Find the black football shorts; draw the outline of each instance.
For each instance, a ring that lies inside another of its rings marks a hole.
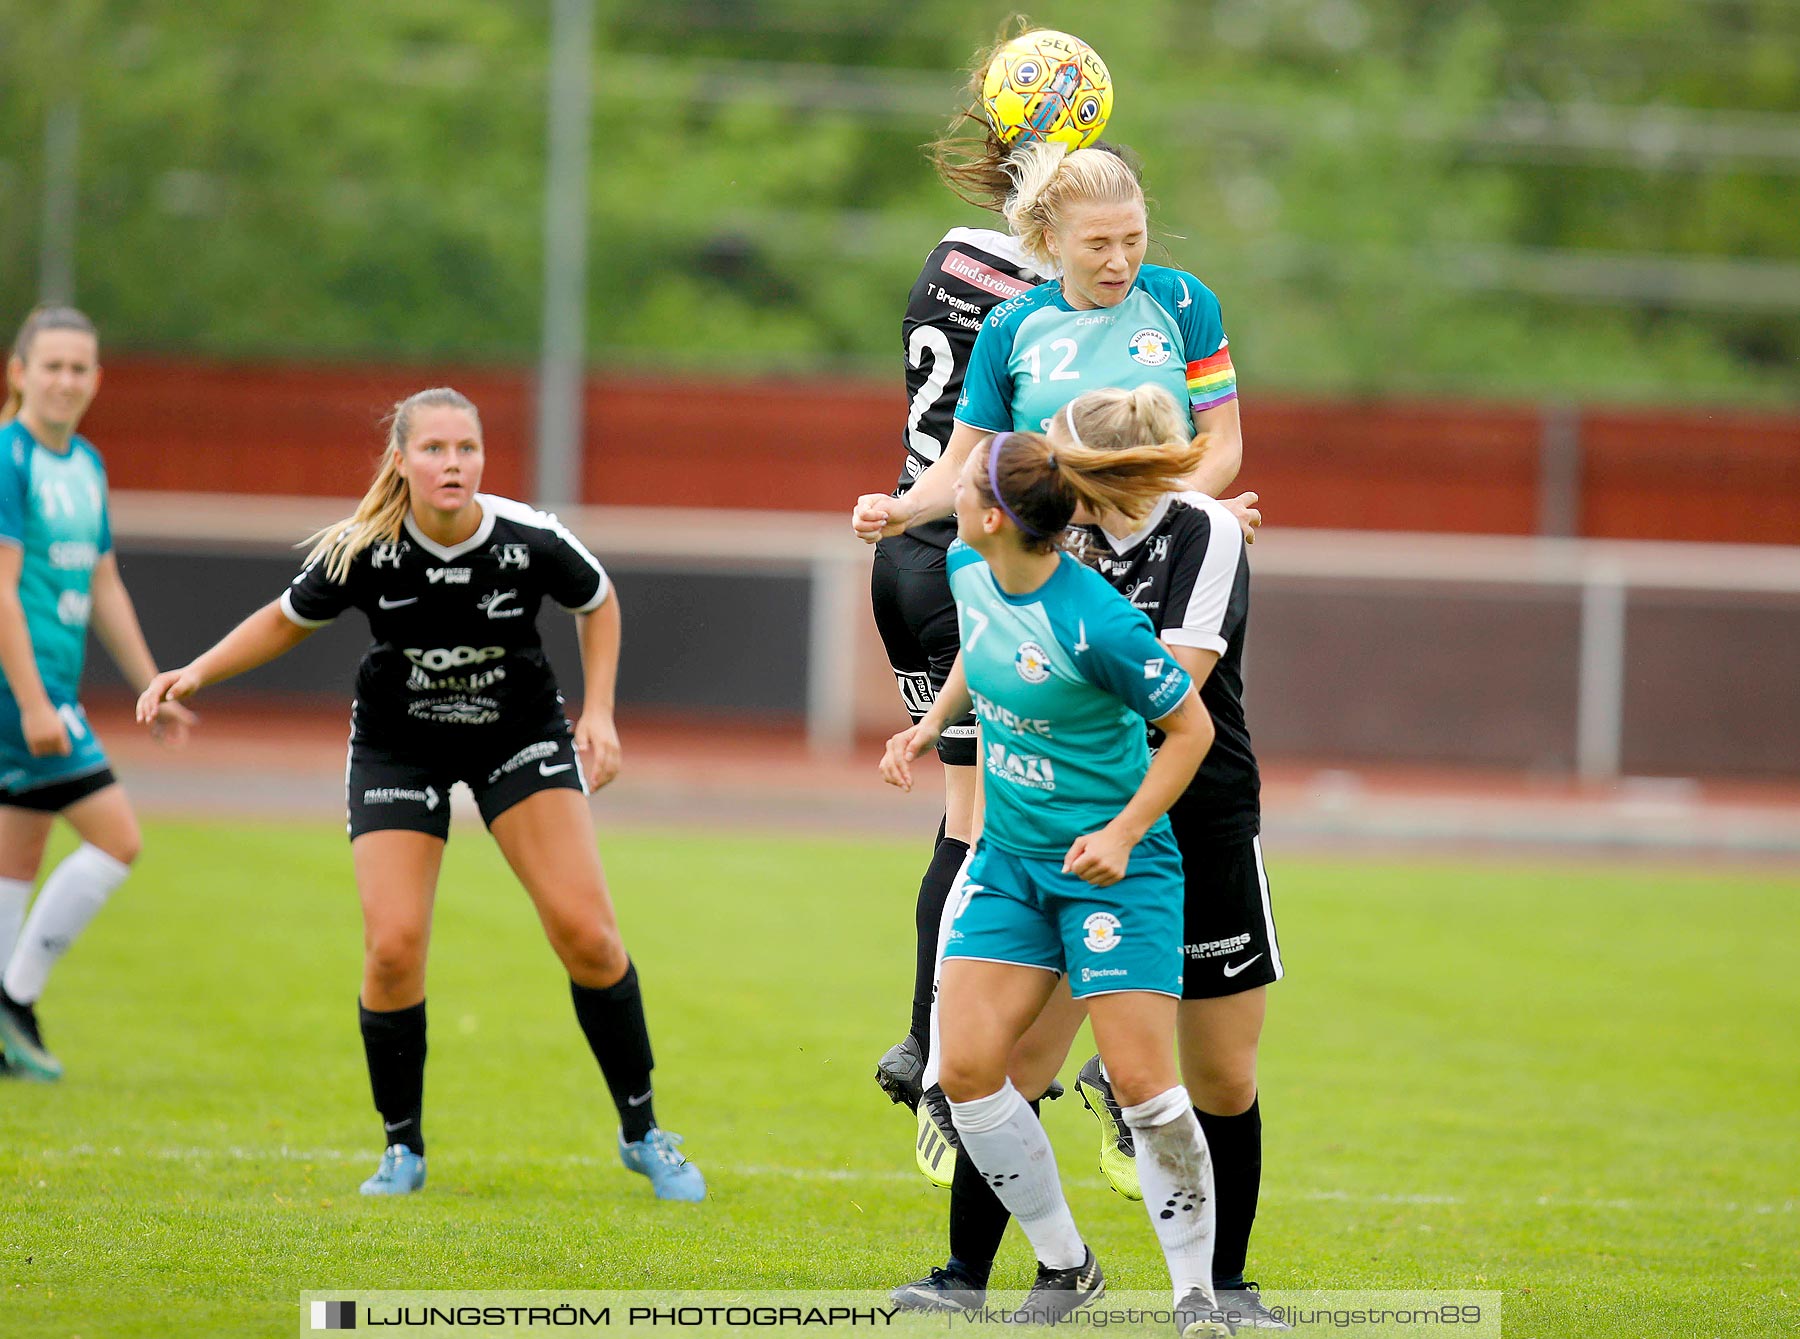
[[[376,744],[352,737],[346,776],[349,837],[353,840],[368,831],[411,830],[446,839],[450,828],[449,792],[458,780],[470,787],[484,822],[490,826],[499,815],[531,794],[548,789],[587,790],[567,720],[547,725],[533,735],[509,731],[502,742],[480,743],[467,737],[453,741],[454,747],[412,747]]]
[[[954,664],[960,646],[956,607],[949,587],[943,550],[906,535],[884,539],[877,547],[871,579],[871,594],[875,619],[905,706],[915,724],[929,711]],[[976,765],[976,721],[971,713],[952,723],[938,740],[937,751],[943,764],[957,766]]]
[[[1204,999],[1228,996],[1278,981],[1284,973],[1258,836],[1188,839],[1176,828],[1186,887],[1183,942],[1183,999]]]

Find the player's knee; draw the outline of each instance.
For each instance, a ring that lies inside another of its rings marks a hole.
[[[132,866],[143,850],[141,834],[135,826],[116,834],[111,834],[103,841],[90,843],[97,849],[122,865]]]
[[[1221,1057],[1208,1057],[1191,1064],[1184,1065],[1184,1080],[1195,1105],[1209,1113],[1224,1116],[1239,1114],[1249,1108],[1257,1095],[1254,1055],[1239,1064],[1220,1063]]]
[[[402,993],[423,977],[427,937],[423,933],[410,930],[380,931],[370,936],[365,947],[365,982],[379,994]]]
[[[605,924],[588,924],[577,926],[560,926],[552,933],[553,945],[570,976],[583,984],[608,985],[622,978],[629,965],[628,956],[617,927]]]
[[[1034,1029],[1014,1047],[1007,1063],[1007,1072],[1016,1087],[1031,1101],[1042,1095],[1056,1077],[1068,1053],[1071,1038],[1058,1033],[1040,1035],[1039,1029]]]
[[[1110,1056],[1106,1061],[1106,1072],[1112,1086],[1115,1098],[1122,1107],[1141,1105],[1171,1088],[1174,1084],[1165,1066],[1129,1059],[1117,1064]]]
[[[940,1062],[939,1084],[950,1101],[958,1103],[972,1101],[991,1095],[1002,1087],[1006,1078],[1003,1066],[998,1063],[985,1061],[980,1057],[965,1055],[954,1056],[946,1054]]]
[[[9,851],[0,856],[0,878],[30,883],[35,881],[41,868],[44,852],[44,843],[39,842],[29,851]]]

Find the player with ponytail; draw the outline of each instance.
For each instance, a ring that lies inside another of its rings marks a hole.
[[[1190,672],[1216,737],[1195,777],[1171,806],[1169,819],[1183,865],[1182,984],[1178,1020],[1182,1077],[1208,1145],[1217,1213],[1211,1279],[1221,1311],[1239,1328],[1285,1329],[1243,1277],[1260,1188],[1262,1152],[1256,1061],[1268,985],[1283,975],[1259,838],[1259,779],[1242,706],[1242,660],[1250,596],[1245,537],[1234,512],[1208,496],[1176,488],[1151,496],[1138,486],[1140,461],[1163,459],[1179,472],[1194,466],[1184,409],[1159,385],[1088,392],[1055,414],[1039,448],[1030,434],[1008,434],[993,484],[971,481],[981,499],[1002,498],[1025,530],[1047,536],[1071,494],[1080,498],[1075,527],[1057,536],[1139,608],[1150,611],[1169,657]],[[951,1259],[926,1277],[895,1290],[904,1305],[946,1310],[980,1306],[1007,1215],[987,1182],[958,1178],[950,1196]],[[1075,1087],[1102,1125],[1102,1171],[1121,1193],[1141,1199],[1139,1145],[1100,1059],[1094,1056],[1081,1070]],[[1022,1091],[1037,1088],[1060,1070],[1085,1014],[1079,1003],[1059,988],[1014,1052],[1010,1075]],[[1067,482],[1059,488],[1045,464],[1052,459]],[[1021,437],[1032,444],[1021,458],[1009,446]]]
[[[377,1169],[360,1187],[364,1195],[408,1195],[423,1190],[426,1178],[423,1099],[427,1047],[426,966],[437,883],[450,830],[452,786],[466,784],[486,825],[531,900],[568,980],[573,1011],[618,1114],[617,1152],[625,1168],[648,1178],[658,1199],[696,1201],[706,1197],[705,1176],[680,1152],[681,1137],[658,1125],[653,1098],[653,1057],[636,962],[625,949],[596,844],[586,793],[610,782],[621,767],[613,704],[622,633],[619,598],[603,566],[555,516],[480,489],[486,451],[477,407],[453,388],[419,390],[395,406],[377,473],[353,515],[313,535],[306,563],[291,585],[186,666],[155,677],[138,700],[139,717],[277,658],[352,608],[367,616],[372,639],[358,670],[346,772],[348,833],[365,926],[358,1020],[384,1147]],[[583,707],[573,727],[537,628],[539,607],[548,600],[575,615],[583,668]]]
[[[1107,451],[1030,432],[1002,431],[966,459],[956,485],[957,542],[948,551],[949,578],[959,612],[963,648],[937,701],[919,724],[890,739],[880,768],[888,782],[908,789],[912,764],[950,720],[973,707],[981,722],[986,808],[983,828],[946,936],[940,987],[940,1075],[963,1154],[1025,1231],[1038,1260],[1037,1280],[1015,1320],[1054,1324],[1104,1291],[1101,1269],[1068,1212],[1045,1131],[1007,1072],[1010,1056],[1063,982],[1088,1012],[1138,1146],[1149,1153],[1141,1169],[1183,1334],[1226,1334],[1211,1318],[1212,1186],[1205,1142],[1175,1068],[1172,1044],[1181,985],[1182,873],[1165,812],[1186,788],[1211,744],[1214,731],[1185,671],[1156,639],[1149,620],[1058,542],[1079,509],[1142,519],[1204,461],[1203,442]],[[1142,720],[1163,731],[1163,743],[1152,760]]]

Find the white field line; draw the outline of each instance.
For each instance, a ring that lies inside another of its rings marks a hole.
[[[1360,1205],[1442,1206],[1473,1205],[1616,1211],[1630,1213],[1675,1209],[1741,1216],[1787,1215],[1800,1210],[1800,1200],[1753,1204],[1734,1202],[1676,1202],[1661,1198],[1653,1201],[1625,1198],[1502,1197],[1473,1199],[1458,1195],[1413,1193],[1367,1193],[1320,1189],[1285,1190],[1265,1188],[1263,1202],[1324,1202]],[[22,1162],[58,1162],[91,1159],[131,1159],[199,1165],[213,1162],[356,1163],[376,1160],[371,1149],[298,1149],[286,1147],[176,1146],[143,1149],[82,1145],[17,1152]],[[833,1168],[751,1165],[731,1166],[709,1161],[706,1166],[738,1177],[787,1179],[801,1182],[921,1184],[923,1179],[915,1170],[898,1168]],[[537,1157],[503,1153],[483,1156],[482,1165],[613,1168],[617,1160],[603,1156],[572,1154]],[[1065,1177],[1066,1184],[1083,1189],[1106,1188],[1099,1177]]]

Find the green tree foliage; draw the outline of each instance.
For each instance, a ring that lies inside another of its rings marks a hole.
[[[1800,7],[1787,0],[1521,0],[1500,7],[1383,0],[1141,0],[1131,5],[1043,3],[1033,17],[1083,34],[1109,59],[1120,90],[1110,135],[1141,152],[1168,260],[1195,270],[1221,294],[1245,385],[1360,394],[1440,391],[1526,397],[1800,400]],[[471,0],[138,2],[0,0],[0,312],[21,310],[36,295],[46,113],[71,98],[80,111],[78,290],[115,344],[217,355],[529,361],[538,338],[548,5]],[[949,225],[983,221],[934,181],[919,150],[956,107],[961,69],[1008,13],[984,0],[665,0],[657,5],[601,0],[595,78],[590,324],[597,360],[653,368],[856,366],[891,375],[901,302],[923,254]]]

